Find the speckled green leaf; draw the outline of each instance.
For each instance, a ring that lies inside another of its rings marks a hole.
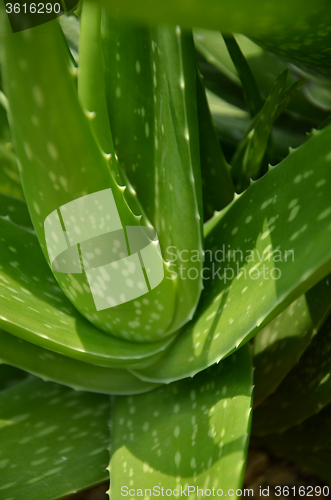
[[[200,29],[194,29],[194,36],[195,44],[200,54],[215,68],[219,71],[218,75],[219,85],[216,80],[211,81],[205,74],[207,88],[212,83],[214,87],[214,91],[221,96],[227,95],[228,99],[235,98],[236,102],[228,101],[241,107],[244,105],[239,93],[242,85],[237,71],[230,57],[222,37],[219,31],[215,31]],[[286,67],[286,62],[281,58],[270,52],[263,49],[243,35],[236,34],[236,40],[247,61],[263,97],[267,97],[277,77]],[[299,91],[289,104],[287,109],[306,121],[311,122],[311,126],[315,126],[325,119],[326,112],[311,101],[311,93],[313,92],[320,96],[322,90],[313,79],[305,87],[305,91]],[[287,84],[292,86],[297,80],[297,72],[290,68]],[[327,86],[324,90],[326,100],[328,95]],[[298,129],[298,123],[293,123],[293,128]],[[223,75],[223,80],[219,77]]]
[[[16,151],[19,161],[21,179],[34,227],[47,260],[49,260],[45,239],[44,222],[47,216],[65,204],[89,194],[108,189],[112,190],[122,226],[150,225],[130,187],[118,185],[116,175],[119,168],[115,156],[108,157],[100,147],[100,143],[95,137],[95,131],[91,123],[93,116],[85,111],[78,102],[75,79],[76,71],[70,60],[57,20],[47,24],[47,31],[41,26],[19,33],[11,34],[8,25],[4,27],[5,49],[3,55],[3,69],[6,92],[10,109],[9,117]],[[54,275],[68,297],[78,310],[97,327],[116,336],[140,342],[152,341],[170,333],[176,327],[173,318],[181,308],[175,308],[177,282],[166,277],[170,278],[167,266],[163,264],[164,278],[160,285],[149,292],[148,299],[130,303],[97,311],[90,290],[85,272],[73,275],[54,271]],[[66,234],[77,234],[83,230],[70,220],[65,220]],[[161,303],[162,311],[156,313],[147,305],[151,302],[156,305]],[[137,307],[142,315],[140,320]]]
[[[0,495],[2,500],[17,500],[23,497],[27,500],[51,500],[59,498],[107,479],[107,448],[109,440],[107,422],[110,409],[109,397],[100,395],[77,392],[53,383],[46,383],[33,377],[26,380],[7,390],[0,392],[0,434],[1,438],[0,459]]]
[[[106,90],[106,84],[104,76],[104,68],[105,64],[103,55],[101,33],[101,7],[94,2],[89,1],[85,1],[82,5],[80,16],[80,28],[81,32],[79,46],[79,64],[78,95],[83,108],[96,114],[92,121],[92,126],[98,140],[103,151],[110,154],[114,154],[114,148],[107,111]],[[116,172],[116,178],[117,182],[123,181],[118,172]]]
[[[285,97],[285,88],[288,71],[286,68],[275,82],[266,101],[262,109],[259,113],[253,120],[251,125],[248,130],[247,134],[239,145],[232,161],[232,174],[237,192],[241,192],[248,187],[250,178],[256,179],[260,171],[264,155],[267,149],[269,139],[273,124],[278,114],[280,108],[284,106],[283,101],[287,101],[287,91]]]
[[[212,92],[207,90],[208,101],[214,122],[223,145],[229,148],[229,150],[234,152],[234,147],[236,147],[243,138],[249,125],[249,114],[242,109],[229,103]],[[272,164],[277,164],[288,155],[289,147],[296,148],[306,141],[306,135],[299,131],[293,130],[284,130],[275,124],[273,131],[273,159]]]
[[[254,337],[254,380],[255,384],[254,395],[254,405],[258,405],[270,394],[275,391],[278,386],[297,362],[326,318],[331,308],[331,296],[330,275],[297,300]]]
[[[238,0],[230,4],[224,0],[195,0],[188,9],[185,0],[167,2],[166,6],[161,0],[154,1],[146,0],[138,3],[133,0],[99,0],[111,12],[123,18],[134,20],[145,23],[159,23],[180,24],[184,26],[192,26],[217,30],[227,33],[241,33],[254,38],[268,49],[281,55],[325,71],[330,71],[330,38],[329,19],[331,15],[331,8],[328,0],[319,0],[313,4],[307,1],[297,0],[274,0],[267,2],[263,0]]]
[[[0,361],[24,370],[32,374],[40,377],[44,380],[56,382],[70,387],[74,389],[107,394],[136,394],[146,392],[158,386],[152,383],[145,383],[135,377],[124,369],[109,368],[82,362],[42,348],[30,342],[27,342],[0,329]],[[0,379],[2,373],[0,369]]]
[[[168,248],[175,248],[177,252],[188,249],[196,250],[202,256],[202,202],[199,145],[199,137],[196,90],[196,71],[193,41],[191,33],[183,31],[178,27],[159,26],[151,29],[122,22],[105,17],[103,35],[106,66],[106,84],[110,120],[116,151],[120,161],[133,184],[138,196],[158,234],[164,258],[169,259]],[[197,277],[189,282],[181,278],[181,273],[171,275],[176,281],[179,304],[172,325],[172,329],[183,325],[192,316],[201,293],[201,259],[193,263],[183,263],[184,268],[194,267],[197,271]]]
[[[111,476],[110,499],[120,498],[122,485],[136,490],[134,498],[151,496],[145,489],[155,486],[160,489],[164,487],[164,497],[167,489],[186,488],[186,496],[192,499],[197,498],[192,488],[215,489],[213,493],[222,488],[224,492],[231,488],[235,489],[242,486],[250,425],[252,384],[252,368],[249,348],[245,347],[230,358],[198,375],[191,380],[184,380],[156,390],[145,395],[126,398],[116,397],[113,413],[111,460],[110,466]],[[188,496],[187,486],[192,487]],[[139,494],[138,489],[142,489],[143,494]]]
[[[14,335],[43,347],[84,362],[89,362],[102,366],[126,366],[150,360],[161,350],[165,349],[170,340],[147,344],[134,344],[105,334],[97,329],[82,316],[73,306],[64,294],[52,275],[40,249],[36,236],[30,231],[26,231],[7,220],[0,218],[0,245],[1,249],[0,260],[0,323],[2,328]],[[73,280],[75,287],[80,285]],[[76,293],[74,287],[71,293]]]
[[[328,187],[331,181],[330,160],[330,143],[331,129],[326,128],[288,156],[285,160],[252,185],[228,207],[207,223],[205,244],[205,288],[197,311],[192,321],[185,326],[167,354],[154,366],[139,372],[139,376],[147,380],[170,381],[194,374],[234,351],[239,346],[257,333],[295,300],[328,274],[331,268],[330,244],[331,240],[331,209],[329,204]],[[226,254],[230,248],[230,259]]]
[[[267,398],[255,412],[254,421],[255,434],[261,435],[269,433],[280,432],[299,424],[331,403],[331,320],[329,319],[304,353],[299,362],[291,371],[278,388],[276,392]]]
[[[244,90],[247,106],[252,117],[256,115],[263,107],[263,100],[252,72],[235,38],[232,34],[224,34],[223,37],[232,60],[236,68]]]

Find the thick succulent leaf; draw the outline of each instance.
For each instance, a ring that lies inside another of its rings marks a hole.
[[[105,16],[103,34],[106,68],[106,83],[110,121],[117,154],[158,234],[164,258],[169,259],[168,248],[175,248],[178,253],[187,249],[195,250],[202,257],[202,203],[199,144],[198,116],[196,106],[196,72],[193,41],[190,33],[181,31],[179,27],[156,27],[151,29],[118,21]],[[176,283],[179,306],[175,312],[172,329],[181,327],[193,315],[201,292],[201,258],[192,265],[197,271],[197,277],[189,282],[181,278],[181,273],[174,267],[172,276]],[[183,263],[184,269],[189,266]]]
[[[1,439],[0,462],[1,471],[0,478],[0,495],[3,500],[14,500],[24,497],[25,500],[51,500],[65,496],[107,479],[106,467],[107,463],[108,429],[107,424],[110,408],[110,400],[107,396],[77,392],[56,384],[46,383],[33,377],[28,379],[5,391],[0,392],[0,431]]]
[[[246,59],[245,58],[235,38],[232,34],[224,34],[223,37],[232,60],[236,68],[242,84],[244,91],[248,108],[252,117],[253,117],[263,108],[263,100],[253,74]]]
[[[92,122],[92,126],[102,149],[107,153],[114,154],[114,150],[107,109],[106,90],[106,85],[104,77],[104,63],[101,34],[101,7],[94,2],[89,1],[85,1],[82,5],[80,17],[80,25],[81,33],[79,45],[79,66],[78,89],[78,95],[84,109],[96,114]],[[123,179],[116,178],[118,182]]]
[[[241,192],[248,187],[250,179],[258,176],[264,155],[267,149],[268,142],[274,121],[277,115],[278,110],[282,103],[283,99],[283,95],[285,88],[288,71],[286,68],[277,79],[274,84],[267,99],[264,104],[263,108],[253,121],[246,136],[240,144],[236,152],[232,161],[232,174],[237,192]]]
[[[214,123],[221,138],[223,144],[230,147],[232,149],[243,139],[249,125],[249,114],[245,111],[235,106],[230,104],[217,96],[213,92],[207,91],[208,100]],[[306,136],[299,132],[291,130],[285,130],[275,125],[273,131],[273,158],[275,158],[274,164],[278,163],[288,155],[289,147],[295,148],[305,142]]]
[[[127,19],[135,20],[139,22],[178,24],[218,30],[227,33],[242,33],[255,38],[270,50],[278,53],[283,56],[326,70],[330,69],[329,49],[330,45],[330,33],[326,20],[331,16],[331,8],[328,0],[319,0],[313,5],[309,2],[303,2],[299,0],[293,0],[289,2],[285,0],[265,2],[264,0],[256,0],[249,2],[242,0],[236,0],[234,4],[230,4],[224,0],[208,0],[210,1],[196,0],[188,9],[185,0],[167,2],[166,5],[160,1],[144,0],[138,4],[133,0],[99,0],[110,12]]]
[[[27,231],[5,219],[0,219],[1,248],[0,267],[0,320],[1,328],[23,339],[59,353],[82,361],[104,366],[125,366],[154,359],[153,356],[168,345],[169,340],[164,340],[156,343],[144,344],[134,344],[105,334],[97,329],[82,316],[72,305],[56,282],[42,254],[37,238],[31,231]],[[70,291],[75,295],[79,283],[74,281],[74,288]]]
[[[188,485],[206,489],[223,489],[224,493],[230,488],[235,489],[242,486],[250,426],[252,383],[252,370],[250,349],[246,346],[233,356],[193,378],[174,383],[142,396],[116,397],[113,413],[111,460],[110,466],[111,482],[110,499],[118,499],[121,494],[121,487],[125,485],[136,490],[132,496],[152,496],[144,489],[156,486],[160,489],[187,489]],[[191,488],[189,498],[197,498]]]
[[[329,405],[318,414],[311,417],[300,425],[290,429],[280,434],[272,434],[257,438],[258,442],[272,450],[276,454],[294,462],[311,471],[318,476],[322,478],[330,485],[331,449],[330,431],[331,423],[331,405]]]
[[[225,158],[218,139],[216,129],[212,119],[203,82],[202,75],[197,68],[197,101],[199,120],[199,131],[200,151],[201,169],[203,196],[204,220],[208,220],[214,213],[214,211],[220,210],[229,204],[232,200],[234,196],[234,187],[230,173],[230,167]]]
[[[136,394],[146,392],[155,388],[156,384],[143,382],[135,377],[124,369],[107,368],[76,360],[48,350],[14,336],[0,329],[0,361],[7,363],[15,367],[22,369],[47,381],[53,381],[70,387],[74,389],[107,394]],[[1,368],[6,365],[0,365],[0,380],[2,375]]]
[[[331,310],[331,296],[330,275],[299,298],[254,337],[254,380],[255,384],[254,397],[254,405],[257,405],[276,389],[292,368],[298,361]]]
[[[254,417],[254,432],[258,435],[280,432],[299,424],[320,410],[331,402],[331,319],[329,319],[304,353],[299,362],[291,371],[278,388],[276,392],[264,401],[256,411]]]
[[[115,177],[119,168],[115,156],[109,157],[101,150],[90,125],[92,117],[88,118],[78,102],[74,78],[76,72],[70,61],[64,38],[57,21],[48,22],[46,30],[41,26],[15,34],[11,33],[6,19],[3,15],[5,48],[3,56],[3,69],[6,91],[10,106],[9,116],[16,152],[20,162],[20,174],[25,195],[35,230],[46,258],[50,262],[46,246],[44,226],[45,218],[52,214],[58,217],[56,210],[76,199],[101,191],[105,194],[99,205],[105,211],[111,200],[105,190],[110,188],[119,214],[116,221],[102,222],[114,230],[129,226],[150,225],[144,216],[137,198],[131,193],[126,197],[126,187],[118,185]],[[135,307],[135,301],[97,310],[89,285],[86,272],[82,272],[81,266],[75,275],[54,271],[54,275],[68,297],[78,310],[97,327],[116,336],[140,342],[154,340],[169,334],[175,313],[176,284],[169,274],[168,267],[161,261],[164,277],[160,285],[148,292],[146,282],[141,284],[149,294],[148,299],[138,301],[140,307]],[[82,249],[81,241],[100,235],[101,228],[94,222],[100,213],[95,205],[91,208],[92,200],[88,197],[90,225],[80,219],[63,216],[63,221],[72,251],[78,252],[77,243]],[[107,305],[111,303],[113,290],[104,293],[101,286],[108,290],[104,280],[100,275],[101,284],[96,285],[97,279],[94,271],[90,278],[98,293],[105,300]],[[58,221],[59,229],[53,238],[63,242],[63,249],[68,248],[62,229]],[[163,310],[155,314],[148,303],[160,304]],[[139,284],[139,278],[135,281],[128,279],[128,287]],[[92,250],[100,250],[98,240]],[[85,257],[91,253],[84,247]],[[156,253],[156,244],[150,248]],[[49,85],[50,80],[57,84]],[[123,248],[126,244],[123,236]]]
[[[252,185],[228,207],[207,223],[205,244],[205,288],[197,311],[192,321],[183,329],[167,354],[154,366],[139,372],[139,376],[146,380],[161,381],[170,381],[194,374],[229,354],[259,331],[295,300],[328,274],[331,268],[330,242],[331,238],[331,209],[329,204],[328,187],[331,181],[330,129],[326,128],[288,156],[285,160]]]
[[[199,29],[194,29],[194,36],[195,44],[200,54],[215,68],[219,70],[218,78],[221,82],[220,76],[226,77],[226,81],[232,82],[231,94],[236,97],[237,106],[241,102],[238,98],[238,91],[240,90],[241,84],[238,73],[229,55],[223,39],[219,31],[214,31]],[[236,39],[244,56],[247,61],[263,97],[267,97],[277,77],[286,67],[286,62],[272,53],[265,50],[261,47],[242,35],[236,35]],[[311,88],[316,88],[317,84],[311,81],[305,87],[305,92],[299,91],[288,106],[288,110],[294,113],[315,127],[325,118],[326,112],[312,102],[311,97],[307,97],[307,94]],[[290,69],[287,84],[292,86],[297,80],[297,73]],[[213,81],[215,92],[224,95],[224,81],[222,86],[218,85],[216,81]],[[211,84],[210,80],[206,79],[207,88]],[[298,128],[298,122],[295,127]]]

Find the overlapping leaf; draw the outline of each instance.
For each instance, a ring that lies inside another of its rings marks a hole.
[[[117,16],[141,23],[157,23],[180,24],[184,26],[192,26],[217,30],[227,33],[241,33],[254,38],[266,48],[281,55],[330,73],[330,31],[326,20],[331,12],[330,4],[325,0],[319,0],[313,4],[297,0],[272,2],[267,3],[262,0],[255,0],[249,3],[242,0],[236,0],[235,4],[230,4],[225,1],[209,0],[208,2],[197,0],[188,8],[184,0],[178,1],[170,1],[165,5],[160,0],[153,2],[146,0],[138,4],[132,0],[121,2],[117,0],[98,0],[111,12],[116,12]]]
[[[254,338],[254,379],[255,383],[254,398],[254,404],[257,405],[276,389],[292,368],[296,364],[329,313],[331,306],[331,297],[330,276],[318,284],[297,300],[277,317]]]
[[[40,249],[37,238],[31,231],[27,231],[5,219],[0,218],[1,236],[0,302],[1,306],[0,322],[3,329],[26,340],[69,357],[103,366],[125,366],[146,361],[164,349],[169,344],[169,340],[147,344],[134,344],[105,334],[94,327],[75,309],[66,297],[52,275]],[[80,286],[74,281],[75,288]],[[13,198],[11,206],[15,206]],[[73,287],[72,293],[77,293]]]
[[[136,491],[131,496],[152,496],[147,490],[161,491],[181,489],[186,491],[185,495],[192,499],[197,497],[197,487],[203,489],[218,490],[219,497],[230,488],[236,489],[241,487],[250,426],[252,383],[252,368],[250,354],[250,349],[246,346],[235,355],[191,379],[182,381],[163,387],[145,395],[132,398],[117,397],[113,413],[111,460],[110,466],[111,478],[111,499],[116,499],[123,493],[122,486]]]
[[[170,251],[196,250],[198,257],[195,263],[189,265],[197,270],[196,277],[189,282],[181,278],[181,273],[173,265],[171,276],[175,282],[179,299],[171,329],[178,328],[191,319],[201,293],[202,223],[202,206],[198,119],[196,104],[196,73],[194,49],[192,35],[176,27],[162,27],[148,28],[121,22],[104,16],[103,43],[105,53],[107,92],[109,115],[116,151],[120,161],[128,175],[149,218],[157,231],[165,260],[171,259]],[[182,263],[184,269],[188,268],[187,263]]]
[[[215,211],[222,209],[232,201],[234,194],[234,188],[230,173],[230,167],[226,161],[218,139],[215,127],[210,112],[202,76],[197,69],[197,100],[199,120],[199,133],[200,149],[201,169],[203,196],[204,219],[207,220],[213,215]]]
[[[255,412],[254,427],[255,433],[261,435],[269,433],[280,432],[299,424],[320,410],[331,402],[331,336],[331,322],[329,318],[326,323],[305,352],[299,362],[291,371],[278,388],[276,392],[266,399]]]
[[[292,302],[308,290],[330,271],[331,212],[327,191],[330,180],[330,131],[327,127],[323,132],[316,134],[308,143],[294,151],[291,155],[248,189],[227,208],[208,223],[207,228],[205,259],[205,288],[196,314],[192,321],[184,328],[169,352],[153,367],[138,372],[141,378],[156,381],[169,381],[191,375],[229,354],[254,335]],[[311,196],[312,188],[316,196]]]
[[[155,388],[156,384],[143,382],[124,369],[109,368],[95,365],[67,357],[61,354],[44,349],[30,342],[25,341],[0,329],[0,361],[21,369],[40,377],[44,380],[56,382],[70,387],[74,389],[107,394],[133,394],[146,392]]]
[[[59,498],[107,479],[107,448],[109,440],[107,422],[109,417],[110,405],[109,397],[95,394],[82,393],[31,377],[10,389],[0,392],[0,433],[1,437],[0,456],[0,495],[3,500],[15,500],[23,497],[27,500],[50,500]]]
[[[318,414],[311,417],[301,424],[288,430],[281,434],[272,434],[261,437],[257,440],[265,446],[267,446],[277,455],[283,457],[296,463],[307,470],[312,472],[317,476],[322,478],[328,483],[330,483],[331,447],[330,437],[331,415],[331,406],[329,405]],[[326,497],[328,494],[327,490],[324,489]]]
[[[111,174],[119,169],[114,155],[110,158],[100,149],[90,125],[91,116],[87,117],[78,101],[74,79],[74,72],[58,23],[54,21],[48,24],[47,32],[40,27],[13,35],[6,29],[4,59],[3,65],[7,95],[10,105],[10,117],[16,152],[20,162],[20,174],[32,221],[47,260],[48,256],[45,242],[44,221],[47,216],[64,204],[88,194],[111,188],[123,226],[149,225],[137,200],[132,193],[125,195],[126,187],[118,185],[116,177]],[[116,306],[116,316],[114,310],[104,309],[97,314],[85,273],[71,275],[54,271],[57,280],[75,307],[96,326],[109,333],[138,342],[154,340],[171,332],[173,320],[178,311],[175,307],[176,293],[176,282],[169,278],[168,267],[164,265],[165,278],[157,289],[150,291],[148,301],[139,301],[140,320],[137,308],[123,304]],[[162,302],[162,312],[154,314],[148,306],[149,302]],[[195,294],[195,302],[189,307],[194,308],[199,295]],[[71,220],[71,225],[71,231],[76,231]],[[55,54],[50,62],[49,53]],[[57,85],[48,85],[51,80]],[[22,64],[16,63],[18,57]]]

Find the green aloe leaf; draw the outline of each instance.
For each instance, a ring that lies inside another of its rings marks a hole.
[[[156,487],[166,495],[166,489],[186,490],[185,496],[196,498],[197,487],[215,491],[222,489],[225,494],[230,487],[235,490],[242,485],[250,425],[252,385],[252,369],[250,349],[246,346],[234,356],[196,376],[191,380],[183,380],[141,396],[116,398],[112,418],[112,440],[110,470],[111,478],[111,498],[120,498],[122,485],[137,492],[129,496],[152,496],[146,489]],[[187,489],[189,485],[195,487],[195,494]]]
[[[0,329],[0,361],[21,369],[42,378],[44,380],[56,382],[70,387],[74,389],[107,394],[134,394],[146,392],[156,387],[156,384],[143,382],[124,369],[109,368],[95,365],[76,360],[42,348],[30,342],[27,342]],[[0,369],[0,380],[2,373]]]
[[[249,114],[245,111],[225,101],[212,92],[207,90],[207,96],[213,119],[220,137],[221,137],[222,143],[229,147],[234,152],[233,148],[237,146],[247,132],[249,125]],[[297,130],[285,130],[275,124],[273,130],[273,142],[272,157],[276,160],[273,160],[273,164],[277,164],[288,155],[289,147],[295,148],[306,142],[306,135]]]
[[[299,362],[301,356],[311,341],[312,337],[317,333],[331,309],[331,296],[330,275],[304,295],[299,298],[254,337],[254,380],[255,384],[254,397],[254,403],[257,407],[268,395],[273,393],[295,364]]]
[[[195,45],[200,54],[215,68],[219,71],[217,79],[206,76],[206,86],[222,97],[235,98],[235,102],[229,101],[242,107],[243,101],[238,93],[242,86],[238,73],[230,57],[224,41],[219,31],[195,29],[194,34]],[[251,70],[263,97],[267,97],[277,77],[286,67],[286,62],[281,58],[264,49],[241,34],[236,35],[236,40]],[[316,94],[320,95],[320,89],[316,90],[318,85],[313,79],[305,87],[305,91],[299,91],[288,105],[287,111],[301,117],[303,121],[310,123],[310,128],[324,120],[327,112],[315,105],[307,94],[311,94],[311,89],[315,89]],[[291,69],[288,76],[288,85],[293,85],[297,80],[297,73]],[[298,129],[297,121],[287,128]],[[327,99],[328,92],[324,91]],[[228,95],[224,92],[226,87]],[[204,65],[204,70],[209,68]]]
[[[265,103],[262,110],[253,121],[246,135],[240,144],[236,152],[232,161],[232,174],[237,192],[241,192],[248,187],[250,178],[256,178],[260,171],[263,158],[267,148],[272,126],[277,116],[279,109],[282,105],[288,71],[286,68],[275,82]]]
[[[223,208],[231,202],[234,196],[234,187],[230,173],[230,167],[225,158],[218,139],[216,129],[210,112],[202,76],[198,68],[197,71],[197,101],[199,120],[199,131],[200,151],[201,169],[203,196],[204,219],[207,220],[215,213],[213,212]]]
[[[319,411],[331,402],[331,370],[330,366],[331,336],[331,322],[329,318],[325,325],[313,340],[311,344],[304,353],[299,362],[291,371],[278,388],[276,392],[264,401],[256,411],[254,417],[254,432],[260,435],[283,431],[301,423],[308,418]]]
[[[31,377],[10,389],[0,392],[0,431],[1,439],[0,462],[1,471],[0,478],[0,495],[3,500],[15,499],[23,496],[27,500],[51,500],[65,496],[107,479],[106,467],[107,463],[108,430],[107,423],[110,407],[109,397],[100,395],[77,392],[59,385],[45,382]]]
[[[232,60],[238,72],[244,91],[248,108],[252,117],[253,117],[263,108],[263,100],[253,74],[235,38],[232,34],[223,34],[224,40]]]
[[[85,1],[82,7],[80,17],[80,29],[81,33],[79,47],[79,64],[78,95],[83,107],[91,112],[95,113],[92,123],[93,129],[103,151],[109,154],[114,154],[114,150],[107,110],[106,91],[106,86],[104,76],[104,60],[102,48],[101,29],[101,7],[94,2]],[[116,178],[118,182],[123,179]]]
[[[213,218],[206,226],[204,274],[205,286],[198,309],[192,321],[186,325],[166,355],[152,367],[133,372],[145,380],[165,382],[192,375],[228,355],[263,328],[283,310],[330,272],[331,210],[329,205],[328,186],[331,181],[330,164],[330,129],[326,128],[301,147],[294,151],[281,163],[252,185],[228,207]],[[316,195],[311,197],[312,188]],[[230,249],[230,257],[226,256]]]
[[[118,185],[115,174],[119,169],[116,158],[107,156],[100,148],[91,125],[92,116],[79,105],[75,85],[75,70],[69,58],[63,35],[56,20],[47,24],[47,31],[40,27],[16,34],[10,33],[7,25],[4,30],[5,45],[3,70],[7,95],[10,105],[10,120],[16,152],[20,161],[20,174],[33,224],[45,256],[49,263],[44,227],[45,219],[51,214],[58,218],[56,210],[74,200],[99,191],[106,193],[105,189],[111,189],[120,218],[116,225],[127,226],[150,226],[135,196],[129,193],[129,187]],[[97,312],[92,294],[89,290],[86,272],[80,272],[75,275],[54,271],[55,277],[75,307],[96,326],[107,332],[120,337],[140,342],[152,341],[169,334],[176,326],[173,322],[175,312],[176,284],[170,277],[167,266],[161,261],[165,278],[158,289],[150,290],[147,302],[162,303],[162,312],[155,314],[144,300],[138,301],[142,315],[140,321],[134,304],[129,308],[124,304],[117,305],[115,310],[109,307]],[[70,244],[78,253],[77,241],[101,234],[99,226],[89,235],[84,234],[86,224],[73,222],[68,214],[63,218]],[[59,229],[54,239],[65,238],[59,222]],[[49,85],[50,80],[56,82],[55,88]],[[51,62],[48,56],[49,52],[54,54]],[[156,253],[156,245],[152,245],[150,249]],[[73,293],[74,285],[81,291]],[[77,165],[79,165],[81,175],[77,175]],[[15,62],[20,57],[21,65]],[[101,287],[95,283],[96,290]],[[147,292],[147,285],[142,283]],[[155,258],[160,259],[158,252]],[[195,303],[198,297],[195,293]]]
[[[33,223],[44,253],[48,261],[44,230],[44,219],[52,213],[56,219],[58,208],[86,195],[111,189],[120,218],[117,222],[122,226],[150,226],[130,184],[118,185],[117,173],[121,170],[115,156],[106,154],[99,146],[105,142],[94,135],[106,127],[105,116],[91,114],[78,104],[74,82],[75,70],[72,66],[57,22],[51,22],[46,32],[37,27],[28,31],[28,44],[24,39],[24,34],[20,33],[15,36],[7,31],[4,56],[5,79],[10,107],[11,124],[21,168],[20,173]],[[161,178],[168,170],[162,165],[158,197],[170,214],[178,210],[178,200],[188,218],[183,225],[180,218],[173,218],[174,226],[170,232],[159,207],[157,228],[163,252],[171,242],[182,248],[197,248],[201,256],[201,224],[196,195],[201,189],[198,174],[198,163],[192,166],[182,155],[189,159],[195,158],[198,141],[188,136],[197,126],[197,117],[192,107],[187,106],[190,95],[181,87],[179,77],[186,83],[186,73],[195,69],[192,39],[176,30],[160,28],[154,36],[165,48],[161,55],[156,54],[160,92],[166,102],[174,102],[182,110],[173,116],[171,107],[160,106],[155,116],[160,122],[164,119],[165,130],[170,129],[169,140],[174,141],[174,125],[182,129],[183,135],[170,159],[177,181],[190,181],[188,190],[172,193],[168,183],[173,176]],[[173,279],[163,261],[164,278],[157,289],[152,287],[148,299],[139,301],[139,317],[134,303],[116,305],[116,314],[107,305],[114,300],[98,290],[105,284],[101,275],[102,285],[93,278],[97,271],[80,272],[74,277],[54,270],[55,277],[75,307],[98,328],[119,337],[139,342],[150,342],[173,332],[193,315],[201,290],[199,274],[194,286],[183,283],[179,274]],[[77,244],[87,239],[86,230],[62,212],[69,209],[65,207],[60,211],[72,251],[78,252]],[[98,99],[87,103],[84,97],[97,83],[84,69],[79,93],[84,105],[98,105],[100,109],[104,109]],[[96,315],[93,294],[86,291],[88,279],[95,280],[92,285],[105,303]],[[83,68],[95,53],[95,44],[100,50],[100,38],[97,43],[82,48]],[[167,59],[168,50],[177,57],[177,74],[173,72],[173,59]],[[31,121],[36,130],[42,122],[48,123],[41,134],[32,133]],[[88,35],[100,28],[97,19],[91,28],[87,22]],[[155,314],[148,305],[151,301],[163,309]],[[56,46],[56,56],[50,65],[47,53],[52,51]],[[72,294],[71,290],[76,281],[83,292]],[[56,94],[49,85],[49,79],[57,81]],[[14,62],[18,52],[24,63],[20,65]],[[62,228],[58,230],[54,237],[63,239]],[[186,209],[193,203],[197,208],[193,212]],[[80,164],[81,176],[77,176],[76,164]],[[22,79],[22,72],[29,74],[29,80]],[[129,280],[128,287],[140,282]],[[151,245],[151,251],[156,252],[156,245]],[[182,296],[177,307],[177,295]],[[101,233],[95,230],[91,237]],[[147,285],[141,282],[147,294]],[[95,66],[102,63],[101,56]],[[200,270],[199,259],[195,267]],[[21,82],[16,87],[13,81]],[[80,39],[85,40],[83,31]],[[194,95],[196,91],[193,79]]]
[[[166,339],[160,342],[145,344],[134,344],[105,334],[97,329],[82,316],[72,305],[56,282],[42,254],[37,238],[31,231],[27,231],[5,219],[0,218],[1,242],[0,276],[1,304],[0,323],[2,328],[12,334],[43,347],[78,360],[102,366],[126,366],[154,359],[155,355],[166,348],[170,341]],[[76,293],[76,289],[80,290],[79,282],[73,281],[72,295]]]
[[[130,25],[104,16],[103,41],[106,64],[106,83],[110,122],[118,158],[131,181],[146,212],[157,232],[164,258],[168,260],[168,248],[175,248],[179,253],[188,248],[196,250],[202,257],[202,200],[199,158],[199,141],[198,116],[196,108],[196,73],[194,47],[191,33],[183,31],[179,28],[162,26],[151,28]],[[189,266],[196,268],[198,278],[189,282],[182,279],[179,272],[175,278],[180,305],[175,312],[172,329],[178,328],[193,316],[201,291],[201,258]]]
[[[279,54],[283,57],[288,57],[303,64],[314,67],[329,73],[330,69],[329,51],[330,43],[330,33],[326,20],[330,14],[331,8],[327,0],[318,0],[314,5],[300,0],[293,0],[289,3],[285,0],[268,2],[261,0],[256,0],[249,2],[242,0],[236,0],[235,4],[229,4],[224,0],[195,1],[189,10],[184,0],[168,2],[166,6],[159,0],[155,2],[148,0],[137,3],[133,0],[127,0],[123,2],[116,0],[99,0],[110,12],[116,12],[117,16],[141,23],[159,23],[178,24],[217,30],[227,33],[242,33],[248,36],[252,37],[268,49]]]

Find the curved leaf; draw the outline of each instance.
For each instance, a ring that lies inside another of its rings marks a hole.
[[[270,396],[257,408],[254,418],[254,432],[258,435],[280,432],[299,424],[319,411],[324,407],[330,404],[331,400],[331,320],[329,319],[304,353],[299,362],[286,377],[275,393]]]
[[[119,498],[124,485],[135,490],[137,497],[150,495],[148,488],[158,487],[161,495],[161,488],[186,490],[185,496],[196,498],[197,488],[221,490],[225,493],[230,488],[236,489],[242,485],[250,425],[252,385],[252,370],[250,349],[246,346],[230,358],[198,375],[191,380],[184,380],[158,389],[145,395],[126,398],[116,396],[113,414],[111,460],[110,464],[111,482],[111,498]],[[188,486],[192,487],[188,493]]]
[[[326,128],[272,169],[206,225],[205,275],[205,288],[197,311],[192,321],[185,326],[167,354],[151,368],[133,371],[144,380],[166,382],[192,375],[228,355],[254,335],[294,301],[331,271],[330,243],[331,239],[331,210],[329,205],[328,188],[331,181],[330,129]]]
[[[70,387],[74,389],[107,394],[136,394],[146,392],[155,388],[158,385],[150,383],[145,383],[130,374],[127,370],[97,366],[90,363],[85,363],[42,348],[30,342],[23,341],[23,340],[0,330],[0,360],[13,366],[24,370],[45,380],[59,383]]]
[[[254,405],[258,405],[268,396],[273,393],[292,368],[296,364],[325,320],[331,309],[331,296],[330,275],[310,290],[303,296],[299,298],[256,335],[254,339],[254,379],[255,383],[254,398]]]
[[[0,431],[1,441],[0,462],[1,466],[0,483],[0,495],[3,500],[23,496],[27,500],[51,500],[56,499],[106,480],[108,433],[107,422],[110,410],[110,399],[106,396],[77,392],[56,384],[46,383],[31,376],[13,388],[0,392]]]

